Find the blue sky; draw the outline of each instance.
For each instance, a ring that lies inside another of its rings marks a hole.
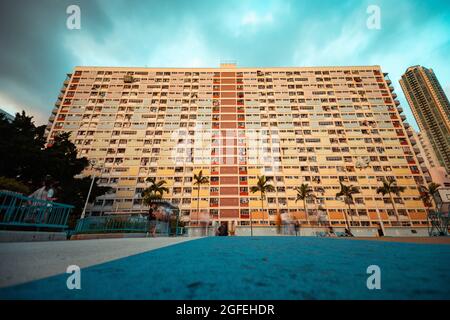
[[[0,108],[12,113],[23,109],[35,116],[38,124],[46,123],[66,74],[78,65],[172,67],[217,67],[222,60],[236,60],[239,66],[277,66],[380,65],[389,74],[410,123],[416,125],[397,81],[408,66],[419,64],[434,69],[446,93],[450,96],[450,0],[419,1],[413,0],[380,1],[376,0],[282,1],[219,0],[151,1],[121,0],[58,1],[2,0],[0,6]],[[73,3],[81,8],[81,30],[66,29],[66,8]],[[381,10],[381,30],[368,29],[365,22],[369,16],[366,11],[369,5],[378,5]]]

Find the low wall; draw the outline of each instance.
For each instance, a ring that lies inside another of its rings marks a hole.
[[[413,227],[385,227],[385,237],[428,237],[428,229],[425,227],[411,228]],[[292,225],[283,225],[278,233],[278,228],[275,226],[253,226],[253,236],[296,236],[295,229]],[[208,228],[208,233],[206,233],[206,227],[185,227],[186,231],[186,236],[193,237],[215,236],[215,230],[212,226]],[[354,237],[377,237],[379,236],[377,227],[351,227],[351,231]],[[317,236],[317,232],[323,232],[327,233],[330,229],[327,227],[300,227],[297,233],[297,236]],[[250,226],[236,226],[235,236],[250,236]],[[345,227],[333,227],[333,232],[345,232]]]
[[[99,233],[97,234],[80,234],[72,235],[70,239],[71,240],[82,240],[103,239],[107,239],[126,238],[142,238],[147,237],[147,233],[102,233],[104,234]],[[155,235],[158,236],[158,234]]]
[[[0,242],[18,242],[41,241],[55,241],[66,240],[67,236],[66,232],[54,232],[32,231],[16,231],[0,230]]]
[[[323,232],[327,233],[330,229],[327,227],[300,227],[296,235],[295,231],[295,227],[287,225],[281,227],[281,232],[278,234],[276,226],[253,226],[253,235],[258,236],[317,236],[317,232]],[[355,237],[377,237],[378,233],[377,228],[365,227],[352,227],[351,230]],[[250,236],[250,226],[236,226],[236,236]],[[342,227],[333,227],[334,232],[344,232],[346,228]]]
[[[185,228],[186,232],[185,231],[186,236],[191,237],[195,237],[214,236],[215,234],[215,228],[211,227],[211,226],[207,228],[205,227],[203,227],[187,226],[183,228]]]
[[[350,230],[354,237],[377,237],[379,236],[377,227],[351,227]],[[344,232],[345,231],[343,227],[342,230],[335,230]],[[339,229],[337,228],[336,228],[334,229]]]
[[[427,237],[429,236],[427,227],[385,227],[385,236],[390,237]]]
[[[277,236],[284,235],[282,232],[280,233],[277,232],[277,227],[275,226],[253,226],[253,235],[256,236]],[[251,230],[250,226],[236,226],[235,233],[236,236],[250,236],[251,234]]]

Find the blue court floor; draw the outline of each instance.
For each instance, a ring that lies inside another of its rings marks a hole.
[[[11,287],[0,289],[0,299],[260,299],[264,300],[271,299],[450,299],[450,245],[400,243],[375,241],[298,237],[209,237],[186,242],[81,269],[81,290],[68,290],[66,284],[68,273]],[[366,272],[369,265],[378,265],[381,270],[381,290],[369,290],[365,284],[370,275]]]

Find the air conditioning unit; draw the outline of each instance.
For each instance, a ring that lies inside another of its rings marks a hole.
[[[124,82],[127,83],[132,83],[133,81],[133,76],[131,75],[124,75]]]

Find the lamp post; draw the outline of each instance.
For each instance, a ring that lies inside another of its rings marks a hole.
[[[85,215],[87,207],[92,189],[95,181],[96,175],[95,161],[91,161],[91,170],[94,169],[93,175],[92,176],[92,180],[90,186],[85,203],[81,216],[81,219],[85,218]]]
[[[176,217],[176,222],[175,233],[175,237],[179,236],[178,235],[178,229],[179,219],[179,215],[180,211],[178,206],[176,209],[175,208],[177,214]]]

